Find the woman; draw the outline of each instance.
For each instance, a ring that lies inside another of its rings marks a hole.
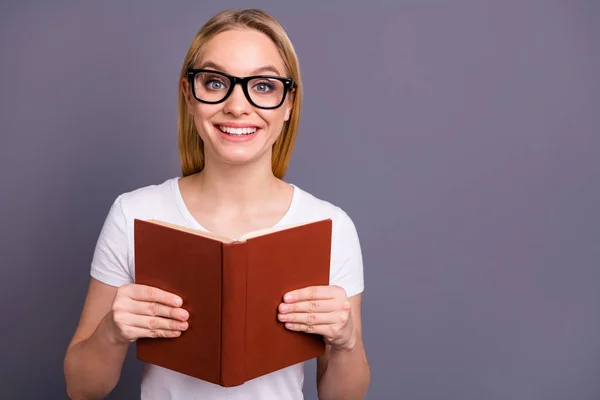
[[[370,371],[362,343],[360,310],[363,276],[361,249],[354,223],[342,209],[282,180],[290,158],[299,123],[302,91],[298,62],[292,45],[282,27],[266,13],[256,10],[229,10],[216,15],[202,27],[192,42],[181,71],[179,101],[179,144],[183,176],[120,195],[112,205],[98,240],[91,265],[91,279],[79,324],[66,353],[65,372],[68,393],[73,398],[100,398],[110,393],[117,383],[128,346],[138,338],[147,337],[175,338],[188,328],[188,314],[176,294],[134,284],[132,220],[154,218],[230,236],[272,226],[328,218],[333,220],[330,286],[297,289],[286,295],[277,315],[288,329],[324,335],[327,345],[327,352],[317,360],[318,391],[320,399],[358,399],[364,397],[370,380]],[[298,364],[249,381],[238,387],[224,388],[153,365],[145,365],[141,389],[143,399],[302,399],[303,365]],[[272,78],[240,79],[240,77],[266,75]]]

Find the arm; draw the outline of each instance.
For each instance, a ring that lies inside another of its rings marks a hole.
[[[152,287],[134,284],[127,284],[117,288],[91,278],[79,325],[67,350],[64,362],[64,370],[68,396],[73,399],[93,399],[106,397],[114,388],[119,380],[123,363],[130,343],[142,337],[160,338],[175,338],[188,328],[189,312],[180,308],[183,300],[175,295]]]
[[[336,285],[310,287],[290,292],[284,296],[284,303],[280,304],[278,317],[280,321],[284,322],[286,328],[291,330],[323,335],[328,351],[317,360],[317,386],[320,399],[351,400],[364,398],[370,379],[370,371],[362,341],[361,318],[360,314],[361,294],[348,298],[344,289]]]
[[[342,210],[338,208],[338,217],[334,226],[330,278],[330,284],[326,286],[314,286],[292,291],[286,294],[279,308],[279,320],[285,323],[287,329],[322,335],[326,344],[326,353],[317,359],[317,386],[319,399],[352,400],[365,398],[371,375],[362,340],[361,302],[364,285],[361,248],[356,228],[349,216]]]
[[[349,342],[347,348],[339,348],[328,346],[325,354],[317,359],[317,386],[319,399],[364,399],[370,382],[370,369],[363,344],[362,338],[361,315],[361,293],[350,298],[351,308],[350,316],[352,323],[355,338]]]
[[[78,326],[68,347],[64,362],[64,370],[68,396],[73,399],[92,399],[106,397],[115,387],[119,379],[123,362],[126,356],[128,344],[117,340],[111,325],[111,307],[117,292],[117,288],[103,283],[91,277],[87,294]]]

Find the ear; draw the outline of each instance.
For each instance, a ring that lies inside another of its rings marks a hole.
[[[192,114],[191,110],[192,108],[191,93],[191,89],[189,83],[189,82],[186,78],[182,78],[180,84],[180,88],[183,92],[184,97],[187,105],[187,110],[190,115]]]
[[[286,100],[286,107],[284,120],[286,123],[289,119],[290,118],[293,107],[294,96],[294,92],[293,91],[289,93],[289,95]]]

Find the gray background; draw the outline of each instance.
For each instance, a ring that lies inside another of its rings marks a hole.
[[[201,1],[50,2],[38,1],[3,2],[0,8],[0,134],[1,292],[2,299],[0,376],[3,399],[65,398],[61,361],[78,319],[87,284],[92,250],[110,204],[117,194],[180,174],[176,146],[176,78],[187,47],[200,24],[219,10],[234,6],[264,8],[283,22],[299,53],[306,92],[301,130],[287,180],[345,208],[358,226],[365,261],[364,338],[373,371],[369,399],[528,399],[600,399],[600,213],[600,83],[600,7],[597,1],[443,1],[351,2]],[[139,397],[140,364],[130,354],[112,399]],[[314,362],[307,366],[306,395],[314,400]]]

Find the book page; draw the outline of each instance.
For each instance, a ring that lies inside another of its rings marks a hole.
[[[170,223],[163,221],[152,219],[148,220],[148,221],[159,225],[182,231],[212,239],[226,243],[231,243],[234,239],[229,238],[212,233],[179,225]]]
[[[226,243],[239,242],[243,242],[249,239],[284,230],[321,221],[313,221],[301,223],[286,225],[275,227],[271,227],[249,232],[237,238],[231,238],[208,232],[162,221],[153,219],[147,221],[163,226],[201,236]]]
[[[239,239],[240,240],[244,241],[248,239],[280,231],[292,228],[299,226],[305,225],[308,223],[300,223],[296,224],[293,224],[276,227],[272,227],[258,230],[250,232],[241,236]]]

